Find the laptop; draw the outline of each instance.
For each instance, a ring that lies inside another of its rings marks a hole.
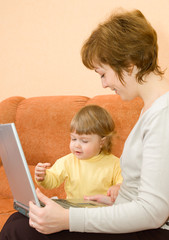
[[[16,128],[14,123],[10,123],[8,124],[0,124],[0,155],[5,171],[12,193],[14,199],[14,203],[13,205],[15,209],[24,215],[29,217],[29,201],[31,201],[39,207],[43,207],[44,205],[40,203],[40,202],[36,194],[35,188],[29,169],[22,147],[18,136]],[[81,199],[73,199],[69,200],[65,199],[51,199],[61,205],[65,208],[74,207],[96,207],[107,206],[93,201],[89,201]]]

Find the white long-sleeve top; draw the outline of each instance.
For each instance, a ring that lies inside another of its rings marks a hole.
[[[169,216],[169,92],[168,92],[156,100],[150,108],[141,116],[125,142],[124,149],[120,161],[122,170],[123,182],[120,189],[119,194],[114,205],[108,207],[96,208],[70,208],[69,222],[70,224],[70,231],[85,232],[119,233],[124,233],[156,228],[162,227],[169,230],[169,228],[165,223]]]

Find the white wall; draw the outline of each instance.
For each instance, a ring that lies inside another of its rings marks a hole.
[[[95,27],[117,7],[122,7],[126,9],[130,9],[137,8],[141,10],[156,30],[159,36],[159,59],[162,67],[168,67],[169,63],[169,29],[168,25],[169,21],[169,0],[87,0],[64,0],[60,1],[56,0],[0,0],[0,101],[8,97],[17,95],[27,97],[47,95],[83,95],[91,97],[100,94],[107,94],[112,93],[107,89],[102,89],[99,77],[95,72],[87,69],[83,66],[80,56],[80,50],[84,41]],[[167,77],[169,76],[167,69]]]

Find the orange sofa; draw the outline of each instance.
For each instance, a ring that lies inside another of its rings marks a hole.
[[[120,157],[123,148],[124,142],[139,116],[143,104],[141,100],[137,99],[127,102],[122,101],[118,95],[112,95],[102,95],[91,98],[83,96],[54,96],[26,98],[22,97],[12,97],[0,102],[0,124],[14,122],[16,126],[20,140],[33,178],[35,165],[39,162],[51,162],[52,164],[60,157],[69,153],[69,124],[74,114],[82,107],[89,104],[97,104],[107,109],[114,119],[116,127],[116,133],[113,139],[113,147],[112,151],[116,156]],[[13,199],[3,167],[0,159],[0,231],[7,218],[14,212],[13,205]],[[50,197],[56,195],[61,198],[65,198],[66,196],[62,184],[58,189],[50,190],[46,190],[42,189],[43,192]]]

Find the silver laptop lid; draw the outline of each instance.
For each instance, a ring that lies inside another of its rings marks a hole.
[[[33,201],[36,205],[40,206],[40,204],[36,194],[34,185],[22,148],[14,123],[9,123],[11,124],[0,124],[0,156],[7,176],[8,180],[13,196],[15,205],[17,205],[26,209],[27,211],[29,208],[29,201]]]

